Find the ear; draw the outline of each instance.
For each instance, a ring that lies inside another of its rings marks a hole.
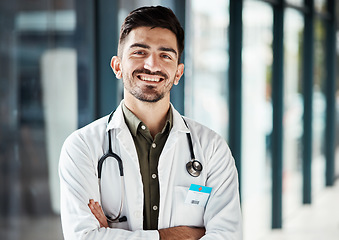
[[[174,84],[177,85],[178,85],[180,79],[184,72],[184,64],[182,63],[181,62],[178,66],[174,81]]]
[[[110,65],[117,78],[120,79],[122,78],[122,74],[121,61],[119,57],[117,56],[113,56],[111,60],[111,61]]]

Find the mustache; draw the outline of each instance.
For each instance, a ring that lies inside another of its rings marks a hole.
[[[164,73],[160,71],[157,71],[153,72],[147,69],[143,68],[141,69],[137,69],[133,71],[132,75],[135,76],[137,74],[142,74],[142,73],[150,75],[156,75],[161,76],[165,79],[169,79],[168,78],[167,74]]]

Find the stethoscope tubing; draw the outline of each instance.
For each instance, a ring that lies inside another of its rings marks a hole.
[[[106,216],[108,222],[120,222],[127,221],[126,216],[120,217],[122,212],[124,199],[125,197],[124,180],[123,163],[121,158],[116,154],[112,151],[112,147],[111,130],[108,130],[108,152],[106,153],[99,159],[97,169],[98,173],[98,177],[99,191],[101,196],[101,179],[103,163],[108,157],[112,157],[117,160],[119,168],[121,187],[121,202],[119,212],[117,216],[113,218]],[[186,165],[186,170],[192,177],[196,177],[200,176],[200,174],[203,168],[202,164],[196,159],[194,153],[192,140],[190,132],[186,133],[190,151],[191,159]],[[107,125],[109,123],[113,115],[113,111],[109,117]],[[184,118],[182,118],[188,129],[189,127]]]

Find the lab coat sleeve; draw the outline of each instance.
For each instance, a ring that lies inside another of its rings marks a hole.
[[[110,240],[117,239],[159,239],[158,231],[150,231],[138,230],[132,231],[120,229],[106,228],[100,228],[99,223],[88,207],[89,199],[93,199],[100,202],[100,198],[98,186],[98,181],[96,173],[96,167],[92,159],[94,155],[80,134],[72,134],[65,142],[61,152],[59,166],[59,171],[61,191],[61,219],[64,237],[66,240],[87,239],[99,239],[103,240],[110,239]]]
[[[238,176],[234,161],[229,148],[224,140],[220,137],[214,137],[212,147],[207,165],[207,170],[208,174],[207,179],[206,186],[212,187],[212,192],[205,209],[204,222],[206,230],[206,234],[201,240],[242,240],[242,221],[239,196]]]

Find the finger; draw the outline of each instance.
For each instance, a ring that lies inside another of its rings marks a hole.
[[[94,208],[98,215],[98,216],[103,217],[104,215],[103,211],[101,207],[98,202],[95,202],[94,204]]]
[[[88,205],[91,211],[95,217],[99,220],[103,218],[104,216],[103,212],[100,206],[97,202],[95,202],[92,200],[91,199]]]
[[[97,210],[96,210],[94,201],[92,200],[91,199],[88,205],[88,206],[93,214],[95,214]]]
[[[93,200],[91,201],[90,201],[88,205],[93,212],[99,213],[101,210],[102,212],[102,210],[98,202],[96,202]]]
[[[96,208],[100,224],[101,224],[101,227],[108,227],[107,219],[103,211],[101,206],[100,206],[98,202],[95,203],[95,208]]]
[[[100,206],[96,201],[95,203],[91,204],[91,208],[94,215],[98,218],[102,218],[104,215],[104,214]]]
[[[96,218],[99,222],[100,223],[100,227],[108,227],[108,225],[106,217],[99,203],[97,202],[91,201],[90,204],[89,208],[90,207],[92,212]]]
[[[93,212],[94,209],[95,211],[95,206],[94,208],[95,203],[93,199],[90,199],[88,205],[92,212]]]

